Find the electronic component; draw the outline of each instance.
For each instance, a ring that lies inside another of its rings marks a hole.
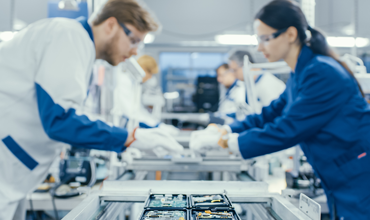
[[[231,204],[227,198],[226,197],[226,196],[220,194],[216,194],[214,195],[191,195],[191,203],[193,208],[198,207],[206,207],[204,208],[211,207],[227,207],[231,206]]]
[[[185,220],[186,218],[186,211],[178,211],[172,210],[174,211],[168,210],[149,210],[145,211],[141,219],[142,220],[154,220],[152,219],[159,220]]]
[[[203,210],[201,211],[197,210],[193,210],[192,213],[192,220],[203,220],[210,219],[229,220],[241,220],[237,213],[232,209],[230,209],[223,211],[217,210],[217,207],[216,209],[208,210]]]
[[[165,208],[163,207],[170,208],[187,208],[187,197],[186,195],[178,194],[173,194],[175,195],[169,194],[155,194],[157,195],[153,195],[149,196],[148,200],[146,203],[146,208]]]
[[[194,211],[194,214],[197,220],[202,219],[230,219],[230,220],[234,219],[234,216],[232,212],[227,211],[221,212],[219,212],[207,210],[205,211]]]

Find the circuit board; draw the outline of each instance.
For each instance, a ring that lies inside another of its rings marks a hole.
[[[165,207],[182,208],[186,208],[187,206],[187,200],[185,195],[177,195],[167,194],[165,195],[162,194],[158,195],[153,195],[150,197],[150,201],[148,207]]]
[[[217,194],[219,195],[194,195],[193,194],[192,199],[194,206],[203,207],[207,207],[224,206],[228,206],[229,204],[229,202],[225,200],[225,197],[221,195]]]
[[[144,220],[154,220],[152,219],[159,220],[185,220],[186,218],[186,212],[184,211],[174,211],[166,210],[168,211],[160,210],[154,210],[152,211],[146,211],[141,219]]]
[[[207,210],[205,211],[194,211],[194,215],[196,219],[196,220],[205,219],[224,219],[235,220],[233,212],[228,211],[220,212],[219,212]]]

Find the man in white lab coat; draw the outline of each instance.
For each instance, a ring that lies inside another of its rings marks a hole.
[[[271,73],[265,73],[255,77],[255,84],[256,92],[258,99],[261,108],[269,105],[272,101],[276,99],[282,94],[286,87],[284,82],[283,82]],[[229,58],[229,66],[230,70],[234,72],[236,76],[239,80],[244,81],[243,68],[244,60],[244,56],[248,56],[251,63],[255,63],[254,62],[253,58],[249,52],[247,51],[238,50],[232,54]],[[246,94],[246,103],[248,104],[247,96]]]
[[[116,65],[133,55],[137,53],[137,47],[148,32],[156,30],[158,26],[148,13],[134,0],[109,0],[92,23],[88,23],[86,18],[76,20],[63,18],[44,19],[30,25],[19,33],[10,41],[0,44],[0,204],[0,220],[24,219],[26,194],[31,192],[45,179],[49,168],[56,156],[56,149],[65,146],[72,145],[76,147],[114,151],[120,153],[128,147],[142,149],[150,149],[158,144],[172,151],[181,151],[182,147],[170,137],[162,132],[155,129],[136,129],[132,134],[121,128],[110,126],[101,121],[93,121],[84,115],[80,114],[81,105],[86,97],[93,66],[95,59],[103,59],[112,65]]]

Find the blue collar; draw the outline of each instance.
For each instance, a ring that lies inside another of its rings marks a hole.
[[[238,79],[236,79],[233,84],[229,87],[226,93],[226,96],[228,96],[230,92],[233,88],[234,87],[235,87],[238,81]]]
[[[91,27],[88,23],[88,21],[85,17],[81,16],[76,19],[76,20],[81,23],[81,24],[87,32],[88,33],[90,37],[94,44],[94,40],[93,33]]]
[[[258,83],[262,77],[263,74],[261,74],[256,78],[255,83]]]
[[[307,45],[303,45],[299,56],[297,62],[294,73],[297,73],[302,71],[308,62],[312,59],[315,54],[313,52]]]

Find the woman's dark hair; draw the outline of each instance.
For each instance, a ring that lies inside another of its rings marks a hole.
[[[339,56],[332,50],[328,44],[324,35],[318,30],[310,27],[306,19],[306,18],[298,4],[292,1],[288,0],[274,0],[268,4],[261,9],[257,14],[255,18],[261,20],[262,22],[275,29],[280,30],[291,27],[296,27],[298,35],[298,39],[301,44],[307,44],[311,49],[314,53],[322,55],[331,57],[341,64],[349,73],[353,78],[357,81],[353,73],[345,63],[339,60]],[[306,33],[307,29],[311,33],[311,37],[309,40]],[[364,94],[358,82],[356,82],[363,96]]]

